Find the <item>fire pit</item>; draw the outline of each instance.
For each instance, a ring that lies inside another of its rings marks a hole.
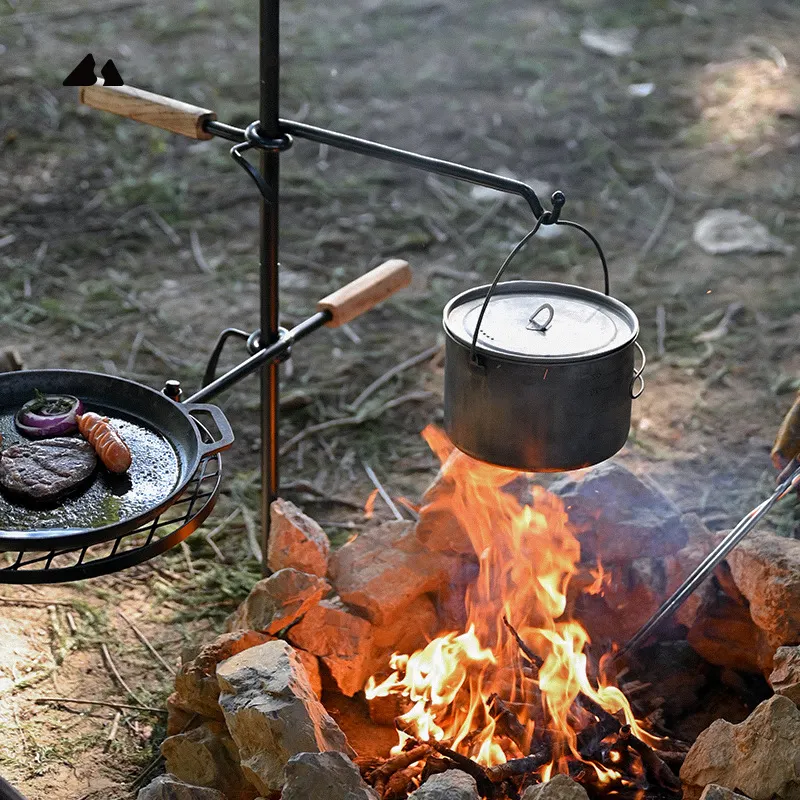
[[[746,629],[731,601],[734,579],[730,577],[721,612],[708,593],[726,579],[721,571],[706,588],[708,606],[684,607],[677,624],[621,671],[612,668],[613,641],[623,641],[690,570],[694,559],[713,549],[715,538],[691,515],[683,516],[653,484],[609,464],[544,488],[533,475],[486,465],[456,450],[440,430],[429,426],[424,436],[443,464],[439,476],[423,498],[419,521],[379,522],[333,553],[319,525],[282,499],[272,505],[271,576],[259,582],[228,622],[228,631],[182,667],[169,703],[170,719],[163,748],[168,772],[189,783],[227,790],[226,797],[339,798],[486,798],[583,797],[679,798],[679,771],[701,758],[691,743],[719,715],[747,727],[747,715],[771,693],[765,679],[752,670],[769,672],[770,655],[750,668],[738,655],[764,635],[754,626]],[[634,582],[624,567],[633,563],[666,569],[666,581]],[[684,790],[689,792],[695,774],[684,770]],[[657,510],[656,523],[638,509]],[[800,734],[800,711],[791,717]],[[735,581],[747,583],[738,566]]]

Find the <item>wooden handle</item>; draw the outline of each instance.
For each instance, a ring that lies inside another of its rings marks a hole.
[[[207,120],[216,120],[216,112],[129,86],[105,87],[100,78],[95,85],[81,87],[79,93],[79,101],[91,107],[116,114],[195,139],[211,139],[212,135],[203,130],[203,123]]]
[[[327,327],[337,327],[350,321],[373,307],[400,289],[409,285],[411,280],[411,270],[408,262],[398,259],[390,259],[319,301],[317,305],[317,311],[329,310],[333,316]]]

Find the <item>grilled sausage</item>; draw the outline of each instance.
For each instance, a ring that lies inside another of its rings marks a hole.
[[[129,469],[132,460],[130,450],[107,418],[92,412],[77,416],[78,427],[80,432],[92,445],[103,464],[111,471],[117,473],[124,473]]]

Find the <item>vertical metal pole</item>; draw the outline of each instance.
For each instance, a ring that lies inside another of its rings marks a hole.
[[[261,150],[260,170],[271,190],[269,201],[262,197],[260,208],[260,323],[262,348],[278,340],[279,319],[278,250],[279,218],[279,152]],[[278,363],[272,363],[261,371],[261,512],[263,569],[267,570],[267,549],[270,525],[270,505],[278,493],[279,482],[278,461],[278,430],[279,380]],[[259,133],[266,137],[277,139],[279,135],[279,0],[260,0],[260,21],[259,28],[260,50],[260,100]]]

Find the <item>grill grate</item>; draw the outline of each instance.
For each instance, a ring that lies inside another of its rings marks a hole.
[[[5,553],[5,564],[0,554],[0,584],[58,583],[96,577],[128,568],[157,556],[176,546],[196,530],[209,515],[215,506],[222,475],[222,460],[218,453],[202,460],[186,488],[173,504],[159,516],[134,530],[109,541],[76,548],[60,548],[47,551],[33,550],[13,550]]]

